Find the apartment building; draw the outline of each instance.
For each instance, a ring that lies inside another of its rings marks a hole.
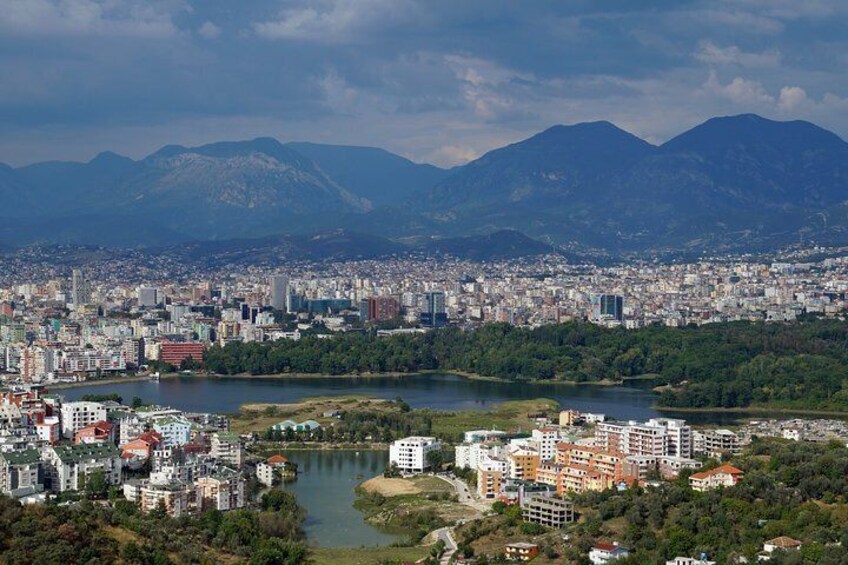
[[[625,458],[623,453],[609,450],[599,447],[584,446],[566,442],[557,444],[556,464],[564,466],[581,466],[591,469],[595,469],[607,475],[617,478],[623,475],[622,465]]]
[[[693,451],[695,455],[702,455],[713,458],[719,459],[725,455],[737,455],[741,454],[742,448],[740,440],[736,433],[730,430],[724,429],[715,430],[695,431],[693,434]]]
[[[503,444],[495,442],[489,443],[481,443],[463,444],[455,446],[455,466],[459,468],[478,469],[482,460],[502,457],[505,450]]]
[[[178,417],[165,417],[157,420],[153,423],[152,427],[162,438],[161,444],[165,447],[183,446],[191,441],[191,423],[184,418]]]
[[[595,428],[595,440],[596,446],[606,451],[620,452],[627,455],[668,456],[690,457],[692,452],[692,431],[690,426],[686,425],[684,420],[664,418],[654,418],[642,424],[634,421],[626,422],[599,422]]]
[[[77,431],[83,428],[107,419],[107,411],[105,405],[95,402],[78,401],[63,403],[60,410],[62,431],[62,435],[68,439],[73,439]]]
[[[560,528],[569,523],[575,521],[575,516],[572,502],[561,498],[545,497],[527,497],[521,505],[522,517],[525,522],[531,522],[554,528]]]
[[[505,478],[505,472],[501,470],[487,469],[478,469],[477,478],[477,490],[479,495],[485,499],[497,499],[501,494]]]
[[[507,452],[508,478],[529,481],[536,481],[536,471],[541,462],[539,452],[532,448],[519,445],[509,445]]]
[[[85,485],[85,478],[94,472],[102,471],[106,482],[113,485],[119,484],[121,477],[121,459],[119,450],[114,445],[106,444],[80,444],[71,446],[53,446],[42,453],[42,459],[49,471],[51,490],[55,492],[63,492],[83,489]]]
[[[222,466],[213,475],[196,479],[194,485],[196,490],[197,502],[200,511],[213,510],[225,511],[245,507],[245,482],[237,471]]]
[[[551,461],[555,459],[556,455],[556,444],[563,440],[563,435],[559,427],[547,426],[532,430],[531,434],[531,438],[539,447],[539,454],[541,461]]]
[[[441,449],[441,444],[434,437],[419,437],[413,436],[397,440],[390,445],[389,461],[390,465],[395,465],[402,473],[421,473],[430,468],[428,457],[429,453]]]
[[[238,434],[227,432],[217,432],[212,435],[210,455],[220,463],[238,468],[242,466],[244,460],[245,454],[244,444]]]
[[[0,494],[15,498],[19,498],[39,493],[44,490],[42,465],[39,451],[32,449],[22,451],[8,452],[0,452]]]
[[[145,482],[139,489],[139,502],[141,510],[146,513],[162,508],[170,517],[178,518],[191,513],[191,506],[194,502],[195,492],[188,484],[175,480],[164,482]]]

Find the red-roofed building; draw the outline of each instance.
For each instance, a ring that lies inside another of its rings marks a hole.
[[[620,558],[629,556],[629,550],[621,546],[616,542],[597,542],[592,548],[589,553],[589,560],[595,565],[603,565]]]
[[[99,421],[91,425],[78,429],[74,436],[74,444],[116,443],[116,425],[105,421]]]
[[[702,492],[721,487],[730,487],[735,485],[741,481],[744,476],[743,471],[728,464],[724,464],[719,467],[706,471],[693,474],[689,478],[689,483],[691,488],[696,491]]]
[[[136,457],[142,460],[148,459],[153,451],[161,442],[161,435],[154,431],[148,431],[141,435],[137,438],[128,442],[121,447],[122,451],[122,458],[127,459]]]

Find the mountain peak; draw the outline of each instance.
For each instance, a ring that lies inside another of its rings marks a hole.
[[[618,149],[627,148],[627,150],[642,151],[653,148],[651,144],[608,121],[596,121],[565,125],[555,125],[515,145],[526,144],[532,146],[550,145],[557,148],[575,152],[602,147],[612,144]]]
[[[712,152],[732,146],[737,147],[741,145],[771,145],[790,151],[798,151],[810,146],[837,147],[846,143],[835,133],[803,120],[785,121],[773,120],[751,113],[711,118],[670,140],[661,146],[663,150],[684,152],[693,151],[705,151]]]
[[[134,162],[128,157],[107,150],[99,153],[87,163],[90,164],[121,164]]]

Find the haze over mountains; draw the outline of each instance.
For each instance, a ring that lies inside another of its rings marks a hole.
[[[0,165],[0,244],[79,243],[119,246],[157,246],[192,241],[296,235],[302,249],[305,234],[339,229],[396,240],[374,246],[388,252],[401,242],[444,253],[471,254],[482,259],[498,248],[544,252],[549,244],[575,250],[596,249],[611,253],[683,249],[706,251],[767,249],[800,240],[843,244],[848,238],[848,144],[833,133],[805,121],[775,122],[751,114],[712,119],[656,147],[605,121],[553,127],[528,139],[487,153],[466,165],[449,170],[416,163],[377,148],[279,142],[269,138],[212,144],[194,148],[167,146],[139,161],[106,152],[87,163],[47,162],[14,169]],[[516,230],[546,243],[540,245],[517,234],[500,230]],[[360,246],[367,238],[355,238]]]

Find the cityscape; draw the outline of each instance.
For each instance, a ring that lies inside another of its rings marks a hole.
[[[685,2],[338,0],[0,0],[0,524],[0,563],[47,565],[684,565],[842,565],[848,563],[848,73],[848,4],[843,0],[689,0]]]

